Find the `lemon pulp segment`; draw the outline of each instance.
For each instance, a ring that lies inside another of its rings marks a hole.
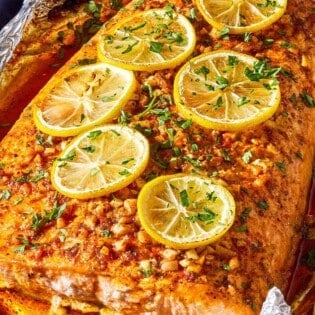
[[[74,138],[72,142],[67,146],[53,165],[51,177],[54,187],[60,192],[68,197],[83,199],[101,196],[108,194],[125,187],[137,178],[144,170],[148,162],[149,156],[149,145],[147,139],[140,133],[128,127],[119,125],[105,125],[87,131]]]
[[[53,81],[49,83],[51,87],[44,95],[40,95],[39,100],[36,104],[34,112],[35,123],[39,129],[48,134],[55,136],[73,136],[97,124],[111,121],[119,112],[122,106],[127,102],[134,92],[136,85],[136,81],[132,72],[104,63],[98,63],[76,68],[65,73],[64,77],[60,78],[56,77]]]
[[[209,24],[218,29],[228,28],[230,33],[238,34],[248,32],[255,32],[267,27],[280,18],[286,10],[287,0],[272,0],[274,1],[266,0],[196,0],[197,7]]]
[[[180,113],[186,118],[192,119],[203,127],[221,130],[226,130],[235,131],[255,126],[271,117],[277,109],[281,98],[279,85],[276,79],[277,68],[270,68],[266,61],[261,61],[251,56],[231,51],[214,51],[216,52],[206,53],[192,59],[183,66],[179,71],[176,76],[174,84],[174,99]]]
[[[149,71],[172,68],[183,62],[193,51],[196,41],[196,35],[193,27],[186,17],[173,11],[168,11],[164,9],[153,9],[141,13],[137,13],[122,20],[104,34],[98,45],[98,55],[100,59],[105,61],[127,69]]]
[[[190,248],[205,245],[215,241],[223,235],[230,227],[234,221],[235,209],[235,204],[234,199],[230,192],[222,186],[205,177],[195,175],[179,174],[160,176],[147,183],[140,192],[138,199],[138,213],[140,221],[143,227],[151,237],[160,242],[171,247],[178,248]]]

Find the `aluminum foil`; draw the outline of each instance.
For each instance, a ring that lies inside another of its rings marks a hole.
[[[0,33],[0,71],[2,71],[6,64],[12,56],[16,46],[20,41],[22,37],[24,27],[35,15],[38,17],[45,17],[52,8],[61,4],[65,2],[65,0],[50,1],[38,0],[24,0],[23,4],[20,10],[15,17],[10,20],[8,24],[4,26]]]
[[[287,304],[284,299],[283,295],[279,289],[275,287],[271,288],[268,293],[265,301],[263,304],[262,309],[260,315],[290,315],[291,313],[291,307],[287,305]]]
[[[15,48],[22,38],[23,30],[27,23],[35,16],[40,18],[44,18],[52,8],[65,2],[65,0],[50,1],[46,0],[24,0],[23,6],[17,14],[0,32],[0,70],[1,72],[12,56]],[[278,288],[274,287],[269,291],[261,311],[260,315],[291,315],[291,309],[285,301],[282,293]]]

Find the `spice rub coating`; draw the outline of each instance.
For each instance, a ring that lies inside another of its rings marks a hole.
[[[0,145],[0,219],[2,230],[0,245],[0,277],[2,287],[12,288],[39,299],[50,301],[57,296],[71,304],[72,299],[126,314],[156,313],[162,314],[258,314],[268,289],[275,285],[285,292],[288,286],[300,237],[314,155],[314,110],[307,100],[314,92],[312,80],[313,27],[310,4],[289,1],[287,12],[281,19],[266,30],[250,35],[250,41],[239,35],[220,36],[197,14],[192,18],[193,3],[174,1],[174,8],[190,18],[199,36],[195,54],[218,49],[230,49],[252,55],[260,59],[268,58],[272,67],[283,67],[279,77],[282,99],[279,109],[272,118],[255,128],[239,132],[222,132],[205,129],[179,116],[172,99],[173,80],[177,69],[137,73],[138,90],[116,121],[128,125],[142,132],[151,142],[151,156],[149,165],[141,177],[127,187],[109,196],[84,201],[63,197],[52,188],[49,177],[52,163],[70,138],[65,139],[47,136],[36,129],[32,119],[32,102],[26,109]],[[142,186],[154,176],[179,172],[198,173],[215,178],[227,186],[235,198],[237,206],[235,224],[221,239],[211,245],[189,250],[175,250],[154,242],[141,227],[136,212],[137,195]],[[66,66],[83,58],[95,58],[95,36]],[[163,1],[148,1],[140,5],[141,10],[165,6]],[[146,110],[152,98],[152,92],[156,98],[152,110]]]

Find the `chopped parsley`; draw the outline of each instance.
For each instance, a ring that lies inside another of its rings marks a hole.
[[[274,43],[274,39],[270,38],[265,38],[263,41],[264,44],[268,46],[272,45]]]
[[[186,156],[184,156],[183,159],[190,163],[193,166],[197,168],[200,168],[202,166],[201,162],[197,159],[192,157]]]
[[[86,12],[92,17],[88,19],[81,25],[75,25],[71,22],[68,22],[67,25],[68,29],[72,30],[74,33],[76,40],[77,44],[81,46],[82,45],[88,41],[91,37],[91,36],[97,32],[103,24],[104,23],[100,20],[101,12],[101,4],[98,4],[93,1],[89,1],[85,8],[85,12]]]
[[[47,137],[47,140],[43,135],[39,134],[36,134],[35,139],[36,137],[36,143],[44,147],[47,145],[51,145],[52,143],[52,137],[50,136]]]
[[[137,9],[144,3],[144,0],[137,0],[134,4],[134,8]]]
[[[153,133],[153,132],[152,128],[147,128],[143,127],[139,124],[136,124],[134,127],[136,130],[140,132],[147,137],[151,136]]]
[[[87,137],[91,139],[91,140],[95,140],[98,136],[102,134],[102,131],[100,130],[97,130],[90,132]]]
[[[222,90],[227,87],[228,87],[230,83],[229,82],[226,78],[222,76],[218,76],[217,78],[216,76],[216,83],[219,85],[215,86],[215,90],[219,89]]]
[[[234,229],[238,232],[247,232],[248,230],[246,223],[248,218],[248,216],[252,210],[251,208],[245,208],[242,212],[240,216],[241,221],[241,225],[238,226]]]
[[[121,110],[120,113],[120,115],[118,119],[119,123],[124,124],[128,124],[130,122],[131,116],[129,113],[124,110]]]
[[[22,175],[21,177],[15,178],[14,179],[15,182],[21,183],[25,183],[29,181],[29,176],[27,175]]]
[[[19,253],[24,253],[26,249],[31,248],[35,248],[39,245],[35,244],[33,244],[27,239],[20,237],[16,238],[18,239],[21,244],[22,245],[20,245],[16,247],[15,246],[14,252]]]
[[[266,200],[261,200],[256,203],[256,204],[260,209],[264,210],[268,210],[269,208],[269,206]]]
[[[149,278],[153,273],[153,271],[151,267],[150,267],[146,269],[139,269],[139,271],[143,276],[145,278]]]
[[[90,146],[82,147],[81,148],[81,149],[89,153],[91,153],[95,152],[96,147],[94,146],[96,145],[88,145]]]
[[[246,32],[245,34],[244,32],[244,41],[246,42],[250,42],[252,38],[250,33]]]
[[[76,152],[75,149],[70,150],[68,153],[67,153],[65,157],[61,157],[56,160],[60,161],[69,161],[73,160],[76,156]]]
[[[300,97],[303,102],[307,107],[314,108],[315,106],[315,100],[308,92],[304,91],[301,94],[300,92]]]
[[[236,232],[247,232],[248,230],[247,226],[245,225],[247,224],[241,224],[243,225],[236,226],[235,229]]]
[[[146,25],[146,23],[148,22],[144,21],[142,22],[141,22],[133,27],[129,27],[127,28],[129,32],[134,32],[132,31],[138,30],[142,28]]]
[[[152,85],[146,82],[145,83],[141,85],[141,89],[148,92],[150,98],[154,97],[154,95]]]
[[[238,107],[240,107],[244,105],[249,103],[251,101],[245,96],[243,96],[239,98],[237,104]]]
[[[18,197],[14,202],[13,204],[16,205],[20,204],[23,200],[23,198],[22,197]]]
[[[167,31],[164,35],[164,39],[165,38],[171,42],[176,42],[178,44],[182,44],[182,45],[186,43],[186,40],[184,38],[182,33],[178,32],[171,31]]]
[[[287,49],[293,48],[296,46],[294,44],[284,41],[281,43],[281,46]]]
[[[160,126],[165,124],[165,122],[169,120],[171,117],[171,113],[169,109],[170,108],[163,108],[165,109],[158,108],[156,109],[151,110],[151,113],[156,115],[160,118],[158,118],[159,124]]]
[[[215,195],[215,191],[209,192],[211,193],[207,192],[206,195],[207,199],[213,202],[215,202],[217,198],[216,193]]]
[[[47,224],[57,219],[62,216],[63,213],[66,208],[66,203],[59,205],[55,202],[51,211],[49,212],[45,212],[45,214],[43,215],[37,213],[33,215],[32,219],[32,223],[31,228],[35,230],[38,230]]]
[[[109,229],[105,229],[101,231],[100,235],[104,237],[109,238],[111,237],[111,231]]]
[[[282,174],[286,174],[286,166],[284,161],[278,161],[276,162],[275,163],[275,164]]]
[[[120,170],[119,175],[124,176],[129,176],[131,173],[126,169],[125,169],[121,171]]]
[[[47,170],[43,170],[45,169],[41,170],[36,170],[35,174],[30,178],[30,182],[34,182],[35,183],[45,178],[46,174],[47,174]]]
[[[95,58],[91,59],[93,58],[83,58],[78,60],[78,65],[82,66],[84,65],[88,65],[96,63],[97,60]]]
[[[221,149],[220,151],[223,157],[226,162],[232,162],[232,159],[229,154],[229,151],[225,149]]]
[[[125,54],[131,52],[134,46],[135,47],[139,42],[139,40],[135,40],[133,44],[128,44],[127,48],[120,53]]]
[[[207,80],[207,75],[208,75],[210,71],[206,66],[202,66],[202,67],[196,69],[193,71],[197,74],[201,74],[203,75],[205,80]]]
[[[231,271],[231,268],[229,264],[224,263],[222,266],[222,269],[226,271]]]
[[[206,224],[210,224],[214,222],[214,220],[217,216],[218,215],[209,209],[210,208],[204,207],[203,210],[203,212],[198,212],[197,214],[186,217],[185,216],[185,220],[187,220],[193,223],[195,223],[197,220],[202,222]]]
[[[150,91],[150,88],[148,93],[153,94],[152,98],[149,103],[148,106],[147,104],[145,110],[140,113],[139,116],[141,118],[148,114],[149,113],[157,106],[157,102],[156,101],[157,97],[154,93]]]
[[[246,67],[244,73],[249,80],[254,81],[258,81],[262,79],[270,79],[274,78],[274,80],[279,73],[283,73],[283,68],[279,67],[274,68],[269,65],[267,59],[262,59],[264,60],[255,61],[253,65],[253,69]]]
[[[174,15],[176,12],[174,10],[174,5],[170,3],[169,3],[165,5],[164,8],[166,10],[166,14],[172,19],[173,19]]]
[[[223,27],[225,28],[221,29],[219,33],[220,37],[221,38],[225,40],[228,40],[229,38],[230,29],[227,27]]]
[[[257,3],[257,6],[260,7],[265,8],[269,6],[274,7],[280,7],[280,6],[277,1],[267,0],[263,3]]]
[[[295,152],[295,156],[300,159],[302,160],[303,159],[303,155],[300,151],[296,151],[298,152]]]
[[[188,207],[190,204],[189,196],[188,195],[187,190],[184,190],[180,191],[180,197],[181,203],[184,207]]]
[[[123,165],[125,165],[129,163],[130,162],[136,160],[132,157],[125,159],[120,163]]]
[[[101,9],[101,4],[94,3],[96,2],[94,1],[88,1],[90,2],[86,5],[85,10],[85,12],[90,13],[94,18],[98,18],[100,17]]]
[[[244,208],[244,210],[242,212],[240,216],[242,223],[246,223],[249,215],[252,210],[253,209],[246,207],[248,208]]]
[[[110,0],[110,7],[115,10],[119,10],[121,8],[122,0]]]
[[[194,142],[191,146],[192,151],[194,151],[195,152],[199,150],[199,148],[197,144],[195,143]]]
[[[222,107],[223,107],[223,100],[222,96],[219,96],[217,99],[216,103],[213,105],[213,109],[216,110],[217,110]]]
[[[234,67],[235,66],[238,64],[239,64],[239,60],[236,56],[230,55],[228,57],[228,66]]]
[[[187,129],[191,127],[192,125],[192,120],[190,119],[186,120],[183,120],[177,121],[177,125],[181,127],[183,129]]]

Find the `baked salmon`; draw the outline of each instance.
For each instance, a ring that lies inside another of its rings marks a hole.
[[[63,307],[106,314],[258,314],[269,289],[275,286],[286,292],[291,277],[302,232],[303,216],[305,212],[313,165],[315,136],[314,87],[314,18],[311,2],[291,0],[283,17],[265,30],[250,34],[251,41],[244,41],[243,35],[218,36],[198,12],[191,20],[198,36],[194,55],[217,49],[232,50],[248,54],[262,60],[267,58],[271,66],[281,69],[278,79],[281,89],[281,102],[277,111],[271,118],[255,127],[236,132],[218,131],[204,128],[193,122],[183,125],[184,119],[179,115],[172,99],[173,83],[177,68],[151,72],[135,71],[138,89],[115,122],[125,124],[142,132],[150,142],[151,152],[149,164],[141,176],[126,187],[107,196],[84,200],[69,198],[55,191],[49,177],[54,161],[71,138],[53,137],[39,131],[34,124],[32,112],[37,97],[26,107],[20,117],[1,142],[0,149],[0,220],[2,235],[0,242],[0,282],[2,288],[12,290],[36,300],[50,302],[52,313]],[[232,228],[213,244],[184,250],[170,248],[153,240],[142,227],[137,216],[137,196],[143,185],[156,175],[179,173],[202,173],[225,183],[236,200],[236,217]],[[95,48],[100,35],[96,35],[54,75],[60,77],[67,68],[83,59],[97,59]],[[116,20],[132,11],[163,7],[168,3],[162,1],[146,1],[136,6],[132,3],[115,16]],[[187,16],[196,10],[192,1],[171,1],[174,10]],[[158,91],[158,110],[142,115],[151,99],[147,89],[140,88],[149,84],[154,91]],[[174,136],[173,142],[179,153],[174,157],[173,147],[167,145],[169,128]]]

